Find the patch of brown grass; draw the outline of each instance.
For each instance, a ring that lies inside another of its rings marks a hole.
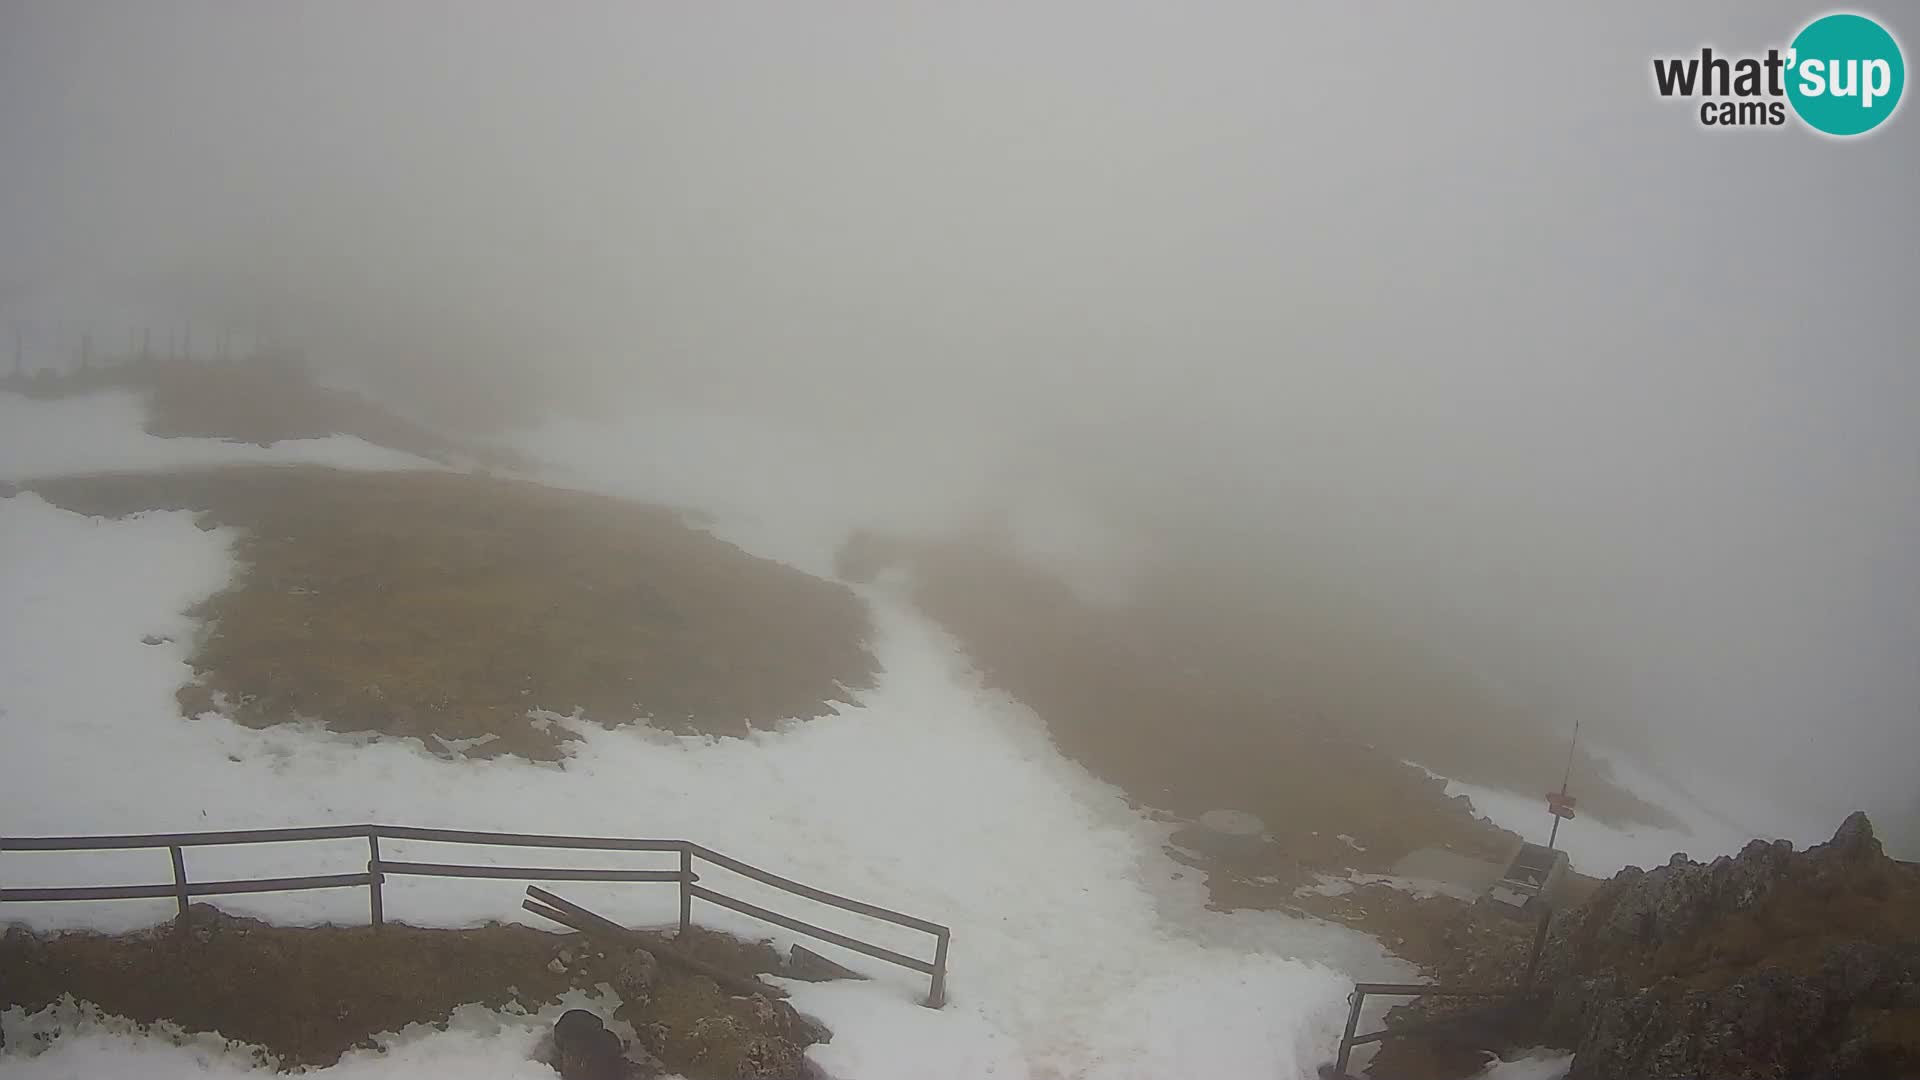
[[[203,524],[238,527],[239,578],[196,610],[206,625],[191,660],[199,679],[181,695],[189,713],[218,700],[239,721],[258,727],[306,718],[336,730],[452,740],[489,739],[466,752],[557,758],[565,734],[529,722],[528,710],[574,711],[606,726],[645,721],[674,731],[737,734],[784,720],[822,715],[874,677],[865,607],[845,588],[747,554],[658,508],[519,482],[448,473],[350,473],[311,467],[240,467],[166,473],[61,478],[32,485],[52,502],[84,513],[118,515],[156,507],[201,510]]]
[[[188,930],[166,926],[126,935],[79,933],[36,936],[15,929],[0,939],[0,1006],[36,1011],[66,995],[143,1024],[168,1021],[190,1032],[211,1032],[268,1049],[284,1068],[333,1065],[348,1049],[371,1045],[371,1036],[417,1023],[444,1023],[458,1006],[477,1003],[496,1009],[515,1002],[531,1011],[558,1000],[563,991],[614,981],[619,959],[599,955],[577,934],[552,934],[516,924],[492,924],[465,930],[428,929],[393,923],[380,927],[282,927],[221,915],[197,904]],[[785,1013],[724,995],[711,980],[667,965],[661,968],[649,1001],[624,1005],[618,1012],[675,1071],[698,1080],[735,1080],[739,1059],[754,1040],[773,1038],[803,1046],[815,1036]],[[712,931],[695,930],[705,959],[726,966],[768,950]],[[561,954],[575,959],[558,972],[549,966]]]
[[[441,463],[463,460],[507,468],[523,464],[515,453],[475,440],[455,440],[352,392],[318,385],[297,368],[257,360],[225,364],[177,359],[155,359],[0,378],[0,388],[42,398],[60,398],[113,389],[130,389],[146,394],[148,433],[163,437],[205,437],[268,445],[281,440],[317,438],[341,433]]]
[[[190,1032],[217,1032],[229,1039],[263,1046],[282,1059],[282,1065],[330,1066],[350,1048],[367,1045],[370,1036],[418,1022],[444,1022],[457,1006],[474,1002],[497,1008],[514,999],[535,1008],[569,988],[567,978],[546,969],[556,950],[557,936],[517,925],[491,925],[475,930],[439,930],[407,926],[282,928],[246,920],[223,920],[210,933],[177,932],[170,926],[128,935],[70,933],[37,938],[15,931],[0,942],[0,965],[8,974],[0,986],[0,1005],[36,1011],[66,994],[138,1023],[171,1022]]]
[[[1287,707],[1285,681],[1275,672],[1262,677],[1233,665],[1188,670],[1198,664],[1230,665],[1228,646],[1195,637],[1159,609],[1103,610],[1081,602],[1065,584],[980,544],[925,542],[895,545],[860,537],[842,553],[842,574],[857,578],[891,561],[912,566],[918,605],[960,639],[989,682],[1027,704],[1043,719],[1059,749],[1123,790],[1137,803],[1189,817],[1223,806],[1260,815],[1288,855],[1303,864],[1386,871],[1398,857],[1424,845],[1443,846],[1489,858],[1505,857],[1512,835],[1479,820],[1444,794],[1444,785],[1402,763],[1399,747],[1380,748],[1340,728],[1342,718]],[[1356,836],[1367,850],[1359,853],[1337,837]]]

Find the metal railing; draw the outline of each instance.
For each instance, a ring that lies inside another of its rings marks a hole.
[[[183,920],[193,897],[360,887],[368,888],[370,921],[376,927],[384,924],[383,882],[388,874],[493,879],[675,883],[679,886],[679,925],[682,933],[692,925],[692,903],[698,899],[930,976],[929,1008],[944,1006],[950,928],[793,881],[686,840],[590,837],[436,829],[371,824],[188,833],[90,836],[0,837],[0,852],[168,849],[172,860],[173,882],[147,885],[0,888],[0,902],[27,902],[175,898]],[[367,840],[369,856],[364,873],[192,882],[185,871],[184,850],[191,847],[355,839]],[[934,957],[928,962],[720,893],[700,883],[697,859],[800,897],[934,936]],[[381,858],[381,839],[554,849],[676,852],[680,866],[673,870],[529,867],[392,861]]]
[[[1517,998],[1524,992],[1517,988],[1473,988],[1451,987],[1429,984],[1405,984],[1358,982],[1349,998],[1350,1010],[1334,1066],[1334,1076],[1346,1078],[1352,1047],[1412,1033],[1430,1026],[1439,1026],[1453,1022],[1454,1018],[1448,1017],[1422,1024],[1408,1024],[1360,1035],[1355,1035],[1364,999],[1367,995],[1418,997],[1434,996],[1498,998]]]

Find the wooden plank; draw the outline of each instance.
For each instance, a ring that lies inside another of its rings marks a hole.
[[[621,925],[535,886],[528,886],[528,896],[553,909],[559,917],[545,915],[592,938],[597,936],[604,944],[610,943],[627,948],[644,948],[664,960],[713,979],[722,987],[737,995],[763,994],[770,997],[787,998],[787,991],[758,981],[740,976],[686,954],[655,935],[646,935]]]
[[[702,858],[725,868],[791,893],[844,909],[937,935],[949,932],[947,927],[875,905],[830,893],[771,873],[698,845],[692,845],[694,852]]]
[[[360,838],[368,835],[373,826],[349,825],[191,833],[32,837],[0,837],[0,851],[46,851],[123,849],[287,842],[322,839]]]
[[[930,975],[937,971],[933,964],[777,913],[699,886],[690,886],[692,893],[699,898],[829,942],[851,950]]]
[[[682,880],[678,870],[638,870],[624,869],[511,867],[381,861],[372,868],[379,873],[430,876],[548,881],[604,881],[672,883]]]
[[[49,888],[0,888],[0,902],[25,902],[157,898],[176,897],[176,888],[172,883],[151,885],[105,886]]]
[[[450,843],[599,850],[650,851],[680,851],[687,846],[686,841],[676,840],[505,833],[498,832],[420,828],[405,826],[375,825],[367,827],[383,838]]]
[[[334,888],[360,887],[368,885],[372,879],[372,874],[360,873],[283,878],[241,880],[190,884],[188,888],[189,896],[223,895],[283,891],[299,891]]]

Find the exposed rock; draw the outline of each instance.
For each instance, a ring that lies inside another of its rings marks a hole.
[[[867,978],[797,943],[791,946],[788,960],[783,973],[789,977],[805,981],[862,980]]]
[[[632,1060],[618,1034],[607,1029],[599,1016],[587,1010],[573,1009],[563,1014],[554,1026],[551,1037],[553,1056],[550,1062],[564,1080],[638,1080],[658,1074],[657,1063],[649,1056],[645,1062]]]
[[[624,999],[631,1002],[643,1001],[649,998],[659,975],[659,963],[653,954],[645,949],[635,948],[622,959],[617,972],[614,985]]]
[[[1920,1074],[1920,873],[1885,858],[1865,814],[1854,813],[1829,842],[1796,854],[1786,841],[1753,841],[1738,855],[1699,865],[1680,856],[1654,871],[1623,870],[1585,906],[1555,920],[1542,968],[1553,994],[1545,1022],[1549,1039],[1578,1051],[1569,1080],[1593,1080],[1623,1076],[1697,1075],[1742,1080],[1811,1076],[1862,1079]]]
[[[760,1036],[748,1040],[741,1052],[738,1076],[743,1080],[800,1080],[806,1075],[804,1060],[800,1048],[786,1040]]]
[[[1550,928],[1537,984],[1544,992],[1531,1009],[1515,1009],[1511,1024],[1459,1046],[1476,1051],[1547,1043],[1577,1051],[1568,1080],[1613,1080],[1625,1077],[1710,1077],[1714,1080],[1869,1080],[1920,1075],[1920,868],[1886,859],[1865,815],[1853,814],[1828,842],[1797,853],[1787,841],[1753,841],[1737,855],[1697,864],[1680,855],[1650,872],[1629,867],[1601,886],[1588,903],[1557,915]],[[1493,932],[1468,917],[1444,932],[1447,955],[1433,973],[1440,982],[1461,985],[1512,982],[1523,969],[1531,936]],[[1437,1035],[1424,1040],[1390,1040],[1373,1065],[1388,1071],[1431,1059],[1443,1040]],[[1389,1026],[1453,1011],[1442,999],[1429,999],[1389,1015]],[[1418,1072],[1418,1076],[1468,1075],[1471,1070]]]

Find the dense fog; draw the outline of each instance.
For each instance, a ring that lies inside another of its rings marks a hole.
[[[447,426],[490,433],[551,414],[708,416],[774,433],[781,460],[863,523],[922,529],[1010,515],[1038,554],[1119,599],[1144,566],[1281,618],[1308,593],[1471,678],[1505,714],[1557,731],[1573,721],[1682,780],[1697,773],[1832,815],[1863,803],[1896,843],[1920,847],[1920,219],[1913,196],[1920,149],[1911,105],[1874,136],[1841,142],[1799,130],[1713,131],[1651,89],[1649,58],[1713,46],[1764,52],[1817,12],[1794,5],[1582,9],[1122,4],[74,4],[9,1],[0,7],[0,319],[28,367],[134,348],[140,334],[295,344],[326,369]]]

